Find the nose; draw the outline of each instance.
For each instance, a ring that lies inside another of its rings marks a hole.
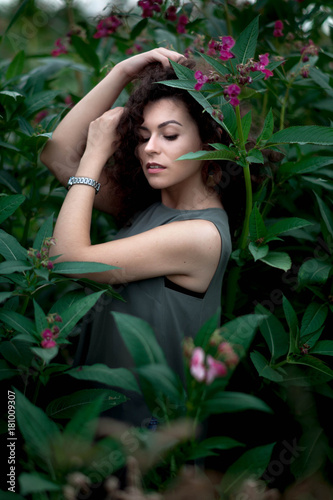
[[[147,142],[146,141],[145,148],[145,152],[148,154],[159,153],[160,151],[159,145],[158,143],[158,139],[153,133]]]

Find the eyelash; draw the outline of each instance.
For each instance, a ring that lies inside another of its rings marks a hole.
[[[174,134],[176,135],[164,136],[165,139],[169,141],[173,141],[177,139],[178,138],[178,134]],[[142,143],[148,142],[150,138],[141,138],[140,141]]]

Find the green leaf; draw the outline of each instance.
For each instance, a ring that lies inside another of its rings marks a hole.
[[[82,298],[75,302],[68,308],[62,313],[62,322],[60,327],[59,325],[60,330],[59,334],[62,336],[68,335],[79,320],[93,307],[104,291],[103,290],[98,292],[94,293]]]
[[[130,315],[117,312],[112,313],[119,331],[137,367],[152,363],[155,364],[167,364],[163,351],[158,343],[153,330],[147,322],[141,319]]]
[[[21,193],[22,191],[21,187],[16,178],[7,171],[3,170],[1,171],[0,172],[0,184],[1,184],[7,187],[11,192],[16,193]],[[0,148],[2,145],[0,140],[0,142]]]
[[[325,90],[330,97],[333,97],[333,89],[329,84],[330,79],[328,73],[327,75],[315,67],[311,67],[310,70],[310,75],[313,81],[323,89]]]
[[[3,309],[0,312],[0,320],[8,325],[16,331],[19,332],[31,335],[35,335],[35,326],[33,321],[26,317],[14,311]]]
[[[244,140],[247,141],[250,131],[252,122],[252,113],[250,109],[242,118],[241,121],[243,133]]]
[[[148,23],[148,19],[147,18],[143,18],[136,24],[134,26],[131,31],[130,36],[131,40],[136,40],[144,29],[146,28]]]
[[[87,273],[102,272],[114,269],[119,269],[118,267],[105,264],[97,262],[76,262],[63,262],[55,263],[53,268],[52,273],[63,274],[80,274]]]
[[[51,103],[59,94],[63,93],[63,90],[46,90],[34,94],[25,100],[26,110],[23,114],[23,117],[27,118],[31,117],[40,110],[49,108]],[[51,136],[44,133],[41,134],[38,134],[42,137],[49,137]]]
[[[256,314],[249,314],[234,319],[225,324],[221,327],[220,332],[223,337],[225,341],[232,343],[232,344],[241,345],[245,351],[248,349],[254,337],[256,330],[263,320],[265,316]]]
[[[44,493],[50,491],[62,491],[62,485],[53,482],[46,476],[42,475],[39,473],[22,473],[19,477],[20,490],[23,495],[28,495],[32,493]]]
[[[56,357],[59,351],[59,346],[54,346],[56,347],[49,348],[35,347],[31,347],[31,351],[45,362],[45,364],[49,364],[50,361]]]
[[[221,160],[226,159],[231,160],[235,158],[236,154],[234,151],[229,149],[229,150],[202,151],[192,152],[183,155],[176,159],[179,160],[186,160],[186,159],[190,160],[195,159],[206,160],[210,159],[211,160]]]
[[[271,408],[262,400],[254,396],[247,394],[238,392],[220,391],[222,392],[215,393],[214,396],[205,401],[201,405],[201,419],[212,414],[229,413],[251,410],[259,411],[263,411],[268,413],[272,413]]]
[[[271,354],[271,359],[273,363],[281,356],[285,355],[288,351],[289,341],[289,337],[282,324],[277,317],[260,304],[258,304],[255,309],[256,314],[262,314],[264,317],[262,321],[259,326],[259,329],[265,340],[267,344]]]
[[[14,15],[10,21],[6,29],[4,34],[6,35],[11,28],[21,16],[22,16],[27,5],[29,4],[30,0],[24,0],[18,7]]]
[[[16,272],[23,272],[32,269],[33,266],[27,261],[23,261],[15,260],[11,261],[7,260],[1,263],[0,264],[0,274],[7,275],[9,275]]]
[[[259,260],[270,266],[273,267],[286,271],[290,269],[292,265],[292,262],[289,255],[287,253],[283,252],[270,252],[264,257]]]
[[[134,376],[130,371],[124,368],[110,368],[106,365],[98,363],[90,366],[82,366],[68,370],[65,374],[80,380],[87,380],[102,383],[107,385],[121,388],[125,390],[135,391],[139,393],[141,392]]]
[[[328,231],[331,235],[333,238],[333,222],[332,209],[329,208],[325,203],[317,194],[314,190],[313,192],[317,201],[321,215],[323,219],[325,225]]]
[[[0,292],[0,303],[4,302],[6,300],[14,295],[14,292]]]
[[[310,352],[312,356],[312,354],[326,355],[333,356],[333,340],[321,340],[323,341],[318,341],[314,347],[313,347]]]
[[[303,316],[301,324],[300,335],[301,338],[314,332],[318,330],[324,323],[326,319],[328,312],[328,307],[324,304],[319,304],[314,302],[309,304]]]
[[[161,396],[166,397],[171,401],[176,403],[180,406],[184,404],[183,398],[179,391],[179,381],[174,372],[165,364],[147,364],[136,369],[136,372],[139,376],[140,382],[143,380],[149,383],[149,387],[153,389],[156,395],[150,394],[147,396],[154,399],[154,405],[156,405],[156,398]],[[144,396],[146,392],[143,390]]]
[[[7,70],[6,75],[6,79],[9,80],[20,75],[22,75],[21,74],[23,70],[25,59],[25,54],[24,50],[20,50],[15,56],[11,62]]]
[[[80,37],[72,34],[71,38],[71,42],[77,53],[82,59],[86,63],[93,67],[96,73],[98,73],[100,69],[100,62],[97,54],[90,44],[89,44]]]
[[[270,139],[269,144],[266,146],[269,147],[274,144],[274,145],[281,144],[295,144],[293,143],[302,144],[333,145],[333,128],[322,126],[311,125],[309,126],[295,126],[276,132]]]
[[[47,218],[39,229],[34,240],[33,244],[33,248],[40,250],[45,239],[46,238],[52,237],[53,231],[53,214]]]
[[[268,362],[264,356],[260,352],[255,351],[250,354],[250,357],[254,365],[258,372],[259,376],[266,378],[271,381],[279,383],[283,381],[282,375],[272,368],[270,366]]]
[[[2,359],[0,359],[0,380],[8,379],[18,374],[19,372],[19,370],[18,369],[14,370],[15,369],[10,368],[6,361]]]
[[[33,357],[33,355],[30,349],[31,343],[19,340],[17,340],[14,338],[10,341],[3,341],[0,345],[0,352],[5,359],[15,366],[20,368],[25,367],[30,367]]]
[[[283,295],[283,308],[284,312],[289,328],[290,340],[290,344],[289,353],[296,352],[298,347],[298,339],[299,329],[297,316],[295,311],[288,299]]]
[[[298,162],[289,162],[282,164],[279,168],[277,173],[279,178],[289,178],[295,175],[310,173],[314,172],[323,167],[329,165],[333,163],[333,158],[326,156],[313,157],[313,155],[310,157],[302,160]]]
[[[69,419],[79,412],[85,411],[85,421],[90,420],[90,418],[97,418],[101,412],[123,403],[128,399],[125,396],[112,390],[106,389],[86,389],[75,392],[69,395],[63,396],[52,401],[46,408],[46,413],[49,417],[53,418]],[[101,396],[101,402],[98,413],[96,411],[96,400]],[[81,418],[79,415],[80,425],[84,425]],[[87,417],[87,413],[91,414],[89,420]]]
[[[268,245],[258,246],[255,243],[251,242],[250,241],[248,248],[254,259],[254,261],[256,261],[263,258],[267,255],[269,251],[269,247]]]
[[[311,225],[314,223],[307,220],[295,217],[291,217],[289,218],[282,219],[267,228],[267,239],[290,231]]]
[[[234,64],[245,64],[249,58],[254,58],[256,49],[258,35],[259,25],[259,16],[257,16],[245,29],[240,35],[237,40],[235,45],[232,50],[236,57]]]
[[[223,476],[220,486],[222,492],[227,495],[233,491],[233,487],[239,488],[240,486],[245,480],[250,478],[254,480],[260,479],[269,464],[275,443],[270,444],[253,448],[247,451],[227,469],[226,473]]]
[[[273,133],[274,127],[274,118],[273,113],[271,107],[268,114],[267,114],[261,134],[258,136],[256,144],[258,145],[265,144],[271,137]]]
[[[220,323],[221,309],[222,308],[218,308],[217,312],[210,318],[206,321],[195,336],[194,343],[197,346],[201,346],[205,350],[208,345],[210,338],[213,333],[218,327]]]
[[[199,54],[209,65],[213,67],[216,72],[222,75],[226,75],[230,73],[230,71],[226,66],[226,65],[221,62],[220,62],[212,57],[200,52],[199,53]]]
[[[16,413],[17,423],[31,454],[40,456],[42,458],[47,462],[52,461],[53,451],[50,445],[52,439],[56,439],[60,437],[60,432],[56,424],[51,420],[47,416],[41,409],[34,405],[21,393],[16,388]]]
[[[15,238],[11,235],[0,229],[0,253],[5,259],[10,261],[15,260],[22,261],[27,258],[27,250],[23,248]]]
[[[206,439],[196,444],[187,458],[187,460],[194,460],[205,457],[213,455],[217,455],[213,450],[225,450],[237,447],[245,446],[244,444],[237,441],[229,437],[223,436],[219,436]]]
[[[40,333],[45,329],[48,327],[48,323],[46,319],[46,316],[44,312],[37,302],[33,299],[36,329],[37,332]]]
[[[0,490],[0,494],[1,500],[25,500],[24,497],[18,494],[8,491],[6,491]]]
[[[260,150],[255,149],[251,149],[248,153],[248,155],[246,158],[246,160],[250,163],[258,163],[262,164],[264,163],[264,159],[263,155]]]
[[[299,356],[289,359],[288,362],[292,364],[298,364],[307,366],[319,371],[320,372],[330,376],[332,379],[333,377],[333,370],[332,370],[323,362],[317,358],[311,355],[302,355],[304,356]]]
[[[257,204],[255,204],[250,215],[249,228],[251,239],[251,240],[256,241],[262,238],[265,238],[267,231],[264,221],[261,214],[260,213]]]
[[[299,270],[298,276],[299,284],[303,286],[311,284],[319,284],[324,283],[327,281],[331,268],[331,264],[326,262],[319,259],[309,259],[304,262],[301,266]]]
[[[1,223],[6,219],[12,215],[16,210],[25,200],[25,196],[18,194],[19,195],[14,195],[4,196],[0,197],[0,223]]]

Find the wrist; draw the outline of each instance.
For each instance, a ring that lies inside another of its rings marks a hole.
[[[99,158],[94,155],[92,156],[84,154],[81,159],[79,166],[74,176],[81,176],[94,178],[97,182],[98,181],[104,166],[106,162],[104,158]]]

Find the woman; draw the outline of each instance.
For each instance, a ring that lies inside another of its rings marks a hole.
[[[143,318],[151,325],[172,369],[182,376],[182,339],[184,335],[194,337],[201,325],[217,311],[220,303],[222,279],[231,249],[227,216],[218,193],[214,186],[220,178],[220,170],[200,160],[176,160],[185,153],[209,148],[208,143],[221,141],[221,132],[217,125],[186,91],[178,90],[155,82],[176,77],[168,60],[178,61],[183,56],[173,51],[160,48],[133,57],[117,64],[101,82],[71,110],[59,125],[42,153],[41,159],[65,186],[71,176],[73,176],[54,230],[56,242],[51,254],[60,256],[58,261],[94,261],[116,266],[120,269],[87,275],[94,281],[121,286],[124,301],[111,300],[97,313],[81,339],[76,361],[80,364],[104,363],[111,367],[132,367],[130,357],[118,332],[110,312],[119,311]],[[114,241],[91,245],[90,238],[91,214],[94,207],[114,215],[123,225]],[[150,420],[151,414],[136,394],[128,394],[131,400],[115,408],[111,415],[137,425],[146,425]],[[143,70],[144,75],[139,86],[132,94],[124,108],[109,109],[125,85],[135,78]],[[104,168],[110,157],[113,163],[110,167]]]

